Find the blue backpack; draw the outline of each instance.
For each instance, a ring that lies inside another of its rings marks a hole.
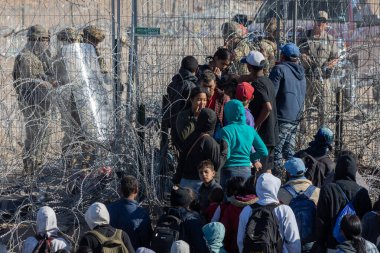
[[[339,187],[337,187],[340,192],[344,197],[346,199],[347,203],[344,207],[339,213],[336,219],[336,221],[333,230],[333,236],[336,240],[338,243],[342,243],[345,241],[345,237],[344,236],[341,232],[340,225],[342,220],[344,216],[349,215],[356,215],[356,212],[353,206],[353,201],[350,201],[345,194],[342,189],[338,184],[335,184]]]
[[[302,244],[304,244],[316,241],[315,234],[316,204],[310,199],[316,188],[315,186],[311,185],[304,191],[297,192],[292,185],[288,184],[283,187],[291,194],[292,198],[289,205],[294,212],[297,223]]]

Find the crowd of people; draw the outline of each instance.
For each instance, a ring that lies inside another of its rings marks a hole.
[[[178,165],[172,179],[173,185],[170,195],[170,205],[159,219],[153,223],[147,210],[140,206],[137,200],[139,189],[138,180],[130,175],[124,176],[120,183],[121,199],[108,205],[97,202],[92,204],[85,213],[85,219],[90,230],[84,234],[77,245],[72,245],[67,237],[61,233],[57,226],[57,218],[53,210],[46,206],[39,209],[37,216],[37,235],[27,238],[23,244],[22,252],[81,252],[145,252],[170,253],[181,252],[201,253],[302,252],[377,252],[380,248],[379,201],[372,206],[367,187],[358,173],[358,162],[354,153],[343,150],[334,162],[330,156],[334,135],[329,128],[322,125],[307,148],[296,152],[295,139],[306,101],[318,104],[312,92],[308,92],[315,84],[306,79],[307,72],[313,71],[313,47],[305,52],[294,43],[285,43],[281,48],[277,49],[269,36],[263,43],[272,47],[271,54],[263,46],[253,49],[241,39],[242,29],[237,22],[228,22],[221,26],[225,45],[217,49],[213,56],[207,57],[208,63],[200,66],[196,57],[187,56],[182,59],[180,68],[167,88],[169,103],[165,110],[164,117],[169,123],[172,148],[178,155]],[[327,12],[319,11],[310,40],[330,40],[323,30],[328,18]],[[332,49],[326,54],[324,67],[331,68],[335,63],[334,46],[328,45]],[[273,59],[275,50],[280,51],[280,61],[275,64]],[[305,61],[309,64],[305,71]]]

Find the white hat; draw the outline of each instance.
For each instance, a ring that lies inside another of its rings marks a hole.
[[[258,67],[264,67],[265,63],[265,58],[262,53],[261,53],[258,51],[250,51],[248,55],[242,58],[240,62],[243,63],[247,63],[253,66]]]

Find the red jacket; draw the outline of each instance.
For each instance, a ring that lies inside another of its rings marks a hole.
[[[229,100],[230,102],[230,97],[227,95],[221,90],[217,88],[216,87],[215,93],[216,91],[216,95],[215,108],[212,110],[214,110],[217,116],[221,129],[224,125],[223,119],[224,115],[224,106]]]
[[[239,253],[237,242],[237,236],[239,221],[239,217],[242,210],[245,206],[251,205],[255,203],[258,199],[256,195],[248,195],[244,196],[234,196],[229,199],[230,203],[225,210],[223,215],[221,219],[221,223],[225,226],[225,237],[224,242],[225,248],[228,253]]]

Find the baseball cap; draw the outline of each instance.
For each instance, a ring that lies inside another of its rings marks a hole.
[[[265,63],[265,58],[262,53],[261,53],[257,51],[250,51],[248,55],[242,58],[240,62],[243,63],[249,64],[256,67],[264,67]]]
[[[293,43],[288,43],[281,47],[281,52],[288,57],[293,57],[295,58],[300,56],[300,51],[298,47]]]
[[[254,87],[250,84],[247,82],[243,82],[239,84],[238,85],[236,89],[236,95],[235,95],[238,100],[243,101],[251,99],[253,96],[254,91]]]
[[[306,170],[304,162],[299,158],[291,157],[293,158],[291,158],[285,162],[284,166],[287,172],[293,177],[298,177],[303,176]]]
[[[325,11],[319,11],[317,15],[316,16],[316,20],[325,21],[329,20],[328,19],[328,13]]]

